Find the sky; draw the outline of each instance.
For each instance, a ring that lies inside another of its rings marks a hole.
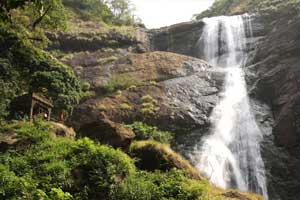
[[[148,28],[157,28],[174,24],[182,22],[190,21],[193,15],[200,13],[210,7],[215,0],[131,0],[134,5],[135,5],[136,9],[135,15],[142,19],[142,21],[146,26]]]

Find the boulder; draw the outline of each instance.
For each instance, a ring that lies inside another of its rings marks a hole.
[[[52,131],[53,131],[56,137],[66,137],[75,138],[76,136],[76,134],[72,127],[71,129],[63,124],[55,122],[51,122],[52,127]]]
[[[193,167],[190,163],[181,156],[172,150],[168,145],[153,141],[140,141],[138,142],[134,142],[130,147],[130,155],[138,159],[136,164],[140,169],[144,170],[153,171],[157,170],[168,171],[172,169],[172,168],[176,168],[185,171],[192,178],[197,180],[201,180],[202,178],[200,174],[197,169]]]
[[[8,132],[6,133],[0,133],[0,152],[2,152],[10,148],[10,147],[14,147],[18,142],[19,141],[18,136],[16,133]]]
[[[125,128],[122,124],[116,123],[108,119],[108,117],[103,113],[101,113],[98,118],[98,120],[89,124],[86,124],[80,127],[79,132],[80,132],[82,136],[84,136],[100,141],[101,143],[113,146],[115,148],[121,148],[125,149],[128,148],[132,140],[135,136],[135,134],[129,129]]]

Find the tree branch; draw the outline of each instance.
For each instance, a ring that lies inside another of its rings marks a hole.
[[[51,5],[49,6],[48,7],[44,13],[37,19],[35,21],[32,26],[33,30],[36,28],[36,27],[43,19],[50,10],[51,9]]]

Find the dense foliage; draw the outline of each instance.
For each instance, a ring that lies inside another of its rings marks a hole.
[[[162,131],[158,129],[158,128],[154,126],[150,126],[141,122],[135,122],[132,124],[126,126],[129,128],[134,132],[136,136],[135,139],[140,140],[153,140],[158,141],[164,143],[170,143],[175,135],[170,132],[166,131]]]
[[[51,135],[51,126],[44,122],[38,121],[34,124],[23,122],[14,123],[5,125],[0,128],[0,138],[6,134],[16,133],[18,140],[14,145],[7,149],[1,150],[5,152],[0,153],[0,199],[26,199],[30,200],[47,199],[59,200],[76,199],[80,200],[89,199],[121,199],[125,200],[140,199],[154,200],[163,199],[174,199],[191,200],[198,199],[202,196],[207,185],[206,181],[200,182],[186,178],[185,174],[177,170],[172,170],[166,173],[156,172],[143,172],[137,171],[131,158],[119,150],[114,150],[113,148],[97,144],[89,139],[85,138],[76,141],[70,138],[56,138]]]
[[[30,37],[23,28],[19,26],[10,27],[10,25],[2,25],[0,28],[0,78],[1,91],[0,102],[1,117],[5,116],[11,100],[15,97],[31,91],[38,92],[43,91],[47,97],[51,97],[54,102],[56,112],[58,112],[62,110],[71,111],[73,105],[79,101],[81,93],[80,81],[75,76],[73,72],[66,66],[60,63],[47,53],[40,49],[35,47],[27,37]]]
[[[119,25],[131,25],[135,23],[135,20],[133,14],[133,7],[129,0],[111,0],[107,1],[101,0],[63,0],[64,5],[80,15],[81,18],[85,20],[99,20],[104,22],[108,24]]]
[[[257,12],[263,15],[270,16],[279,16],[287,14],[291,15],[299,13],[300,9],[300,0],[216,0],[212,7],[199,15],[195,16],[197,20],[205,17],[209,17],[223,15],[228,15],[239,14],[249,12]]]

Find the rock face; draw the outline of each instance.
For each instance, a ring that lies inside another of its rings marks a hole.
[[[203,25],[205,24],[201,21],[197,22],[187,22],[159,29],[154,29],[150,31],[150,44],[152,50],[165,51],[173,52],[182,54],[186,55],[195,56],[195,48],[197,48],[197,42],[202,32]]]
[[[300,199],[300,173],[299,175],[300,167],[300,113],[300,34],[300,15],[287,15],[279,19],[272,21],[273,27],[257,45],[257,50],[253,61],[254,65],[250,66],[249,70],[254,72],[255,76],[253,86],[252,95],[270,105],[275,122],[273,130],[274,141],[276,146],[266,151],[267,157],[267,166],[270,171],[270,189],[277,192],[279,199],[290,200],[295,200]]]
[[[149,35],[150,45],[151,50],[172,52],[200,58],[202,54],[199,50],[199,44],[201,35],[205,24],[201,21],[196,21],[192,22],[188,22],[177,24],[171,26],[158,29],[154,29],[149,31]],[[250,47],[259,40],[265,35],[267,31],[262,23],[262,19],[258,17],[252,17],[251,19],[253,35],[249,36],[247,44]]]
[[[78,28],[77,32],[67,32],[47,33],[47,36],[51,43],[49,50],[58,49],[64,52],[74,52],[87,51],[91,52],[96,51],[103,48],[126,48],[131,47],[138,51],[146,51],[149,47],[150,44],[146,30],[140,28],[136,28],[131,30],[125,30],[131,33],[122,33],[122,31],[111,30],[107,31],[101,31],[102,26],[96,27],[87,27],[86,26]]]
[[[95,79],[98,79],[99,83],[98,87],[104,87],[105,83],[114,75],[131,77],[136,80],[135,85],[131,86],[124,90],[85,101],[75,108],[70,122],[71,126],[78,130],[88,124],[97,123],[99,113],[104,112],[111,121],[122,123],[131,123],[135,121],[145,121],[149,124],[155,125],[163,129],[178,131],[184,129],[193,129],[199,127],[206,126],[208,122],[208,116],[212,108],[218,100],[218,93],[222,80],[222,73],[211,69],[209,65],[201,60],[194,58],[173,53],[159,52],[153,52],[141,54],[133,54],[117,61],[110,69],[111,76],[102,77],[95,74]],[[195,100],[200,98],[202,100],[197,105],[202,111],[195,110],[189,102],[189,98]],[[192,84],[186,80],[198,78],[196,82]],[[180,96],[176,91],[181,90]],[[89,81],[93,81],[92,77]]]

